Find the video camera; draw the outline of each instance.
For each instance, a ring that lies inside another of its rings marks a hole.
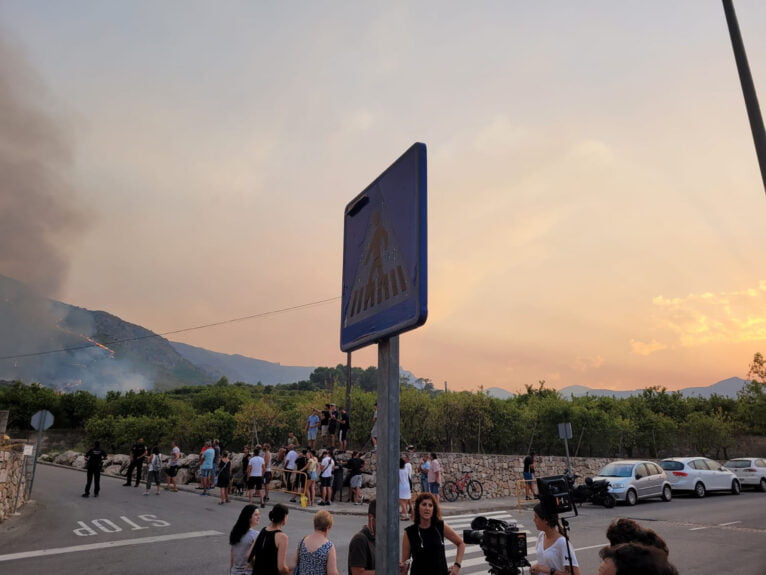
[[[537,478],[537,483],[540,502],[547,513],[558,515],[572,511],[577,515],[577,508],[573,503],[573,499],[570,487],[570,482],[566,475],[560,475],[541,478]]]
[[[471,529],[463,531],[463,539],[466,544],[478,544],[484,553],[485,557],[491,568],[488,572],[494,575],[516,575],[520,572],[518,568],[531,565],[526,559],[527,553],[527,542],[526,533],[520,531],[515,523],[512,524],[502,520],[489,518],[482,516],[478,516],[471,521]]]

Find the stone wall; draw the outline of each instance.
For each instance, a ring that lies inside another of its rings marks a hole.
[[[0,446],[0,522],[2,522],[26,502],[26,484],[25,479],[22,475],[24,458],[23,453],[23,444],[17,445],[6,445]]]
[[[462,477],[463,470],[471,470],[473,478],[482,483],[485,498],[516,496],[517,482],[522,480],[523,463],[524,455],[513,455],[442,453],[438,455],[443,469],[442,475],[443,482]],[[566,458],[562,456],[536,456],[536,477],[542,477],[562,474],[566,468]],[[596,475],[601,467],[612,460],[607,458],[571,458],[570,461],[574,472],[581,477]],[[181,458],[177,481],[180,486],[198,481],[198,455],[192,454]],[[66,451],[56,455],[46,454],[41,456],[40,460],[83,469],[85,463],[83,454],[75,451]],[[365,496],[372,496],[376,483],[377,458],[374,454],[368,453],[363,456],[365,460],[363,490]],[[129,463],[129,455],[117,454],[108,457],[104,464],[104,474],[124,477]],[[232,465],[234,477],[238,479],[241,473],[242,454],[232,454]],[[416,473],[420,457],[418,453],[407,453]],[[281,477],[275,464],[275,478],[271,486],[276,489],[281,487]],[[350,454],[346,453],[341,456],[345,460]]]

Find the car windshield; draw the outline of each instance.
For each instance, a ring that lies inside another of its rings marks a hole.
[[[682,462],[674,461],[661,461],[660,466],[665,470],[673,471],[674,470],[681,470],[684,468],[684,464]]]
[[[599,473],[599,476],[608,477],[631,477],[633,468],[633,464],[625,464],[614,463],[606,465]]]
[[[750,462],[746,460],[732,460],[726,462],[724,466],[728,468],[745,468],[750,466]]]

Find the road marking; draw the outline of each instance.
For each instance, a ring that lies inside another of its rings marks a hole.
[[[101,549],[153,543],[219,535],[223,535],[223,533],[215,530],[209,530],[148,537],[81,545],[67,547],[29,551],[3,555],[0,555],[0,562],[37,557]]]
[[[727,526],[742,523],[742,521],[733,521],[731,522],[718,524],[718,526],[722,526],[720,527]]]

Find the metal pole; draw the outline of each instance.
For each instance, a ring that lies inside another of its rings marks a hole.
[[[763,183],[766,192],[766,134],[758,100],[739,27],[732,0],[722,0],[733,49],[744,97]]]
[[[399,548],[398,483],[398,466],[400,454],[400,441],[399,364],[399,336],[383,339],[378,345],[378,391],[379,423],[379,438],[377,452],[377,484],[376,488],[377,510],[376,549],[376,572],[387,575],[397,575],[399,571]]]
[[[351,352],[347,352],[346,380],[346,399],[345,404],[346,412],[350,419],[351,407]]]
[[[36,470],[37,461],[39,454],[40,447],[42,439],[43,425],[44,417],[40,417],[40,425],[38,431],[38,433],[35,450],[33,464],[32,476],[30,480],[29,491],[29,495],[31,498],[32,489],[34,481]]]

